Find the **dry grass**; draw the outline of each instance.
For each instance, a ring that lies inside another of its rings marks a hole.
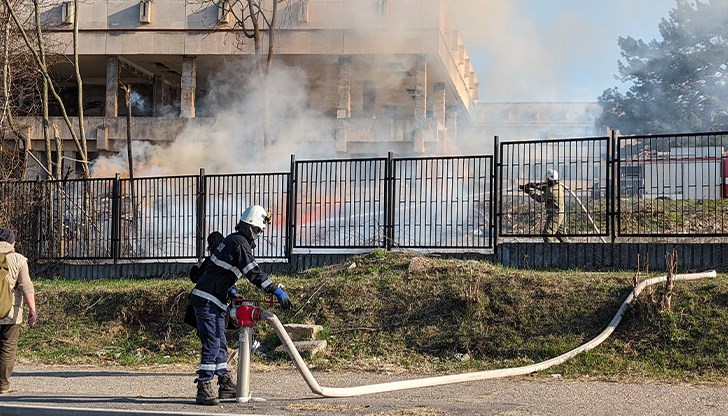
[[[401,253],[374,252],[355,258],[355,268],[348,263],[315,269],[293,276],[273,276],[276,281],[284,283],[297,308],[290,312],[275,311],[283,322],[314,323],[325,327],[319,336],[329,342],[327,352],[308,361],[315,370],[444,373],[518,366],[551,358],[584,343],[602,331],[633,287],[634,272],[612,273],[520,271],[501,268],[485,262],[452,260]],[[193,330],[181,322],[190,282],[181,280],[77,282],[38,282],[38,297],[41,311],[55,310],[53,314],[45,314],[37,328],[21,332],[21,358],[37,362],[142,365],[197,362],[198,343]],[[710,281],[674,283],[671,310],[646,313],[639,308],[631,309],[616,332],[604,344],[552,370],[566,377],[587,375],[607,379],[641,378],[711,381],[728,380],[728,357],[724,347],[728,341],[728,279],[722,275]],[[269,352],[264,360],[256,356],[256,364],[291,365],[286,355],[272,352],[279,342],[271,328],[261,323],[256,330]],[[260,299],[260,292],[247,283],[240,283],[242,293]]]

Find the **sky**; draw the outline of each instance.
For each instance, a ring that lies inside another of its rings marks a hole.
[[[675,8],[676,0],[451,0],[458,25],[480,81],[480,102],[595,102],[606,88],[617,87],[624,93],[628,88],[614,78],[618,70],[618,62],[621,57],[617,38],[629,36],[647,41],[661,38],[658,27],[661,19],[669,17],[669,11]]]

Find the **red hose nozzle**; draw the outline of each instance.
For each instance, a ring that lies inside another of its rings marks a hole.
[[[251,304],[245,303],[244,304],[237,306],[235,310],[235,316],[240,327],[254,327],[257,321],[261,320],[262,309]]]

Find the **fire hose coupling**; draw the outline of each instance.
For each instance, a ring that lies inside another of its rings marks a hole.
[[[236,318],[237,322],[240,327],[254,327],[257,321],[261,320],[263,309],[255,306],[249,302],[245,302],[240,305],[236,306],[232,308],[232,313]]]

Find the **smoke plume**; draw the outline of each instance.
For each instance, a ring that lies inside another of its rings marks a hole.
[[[251,66],[240,62],[234,62],[223,68],[208,82],[206,99],[198,102],[197,111],[211,116],[192,119],[174,141],[167,145],[155,145],[139,140],[134,141],[134,167],[136,176],[147,176],[197,173],[200,168],[205,168],[207,173],[220,173],[270,171],[287,171],[291,153],[300,157],[325,157],[334,155],[333,125],[330,120],[311,110],[308,104],[307,81],[304,73],[296,68],[277,66],[270,75],[270,124],[274,137],[284,138],[273,142],[263,149],[265,108],[263,85],[254,77],[249,76],[254,70]],[[97,159],[91,172],[95,176],[113,176],[115,172],[128,172],[128,165],[125,151],[115,156]]]

